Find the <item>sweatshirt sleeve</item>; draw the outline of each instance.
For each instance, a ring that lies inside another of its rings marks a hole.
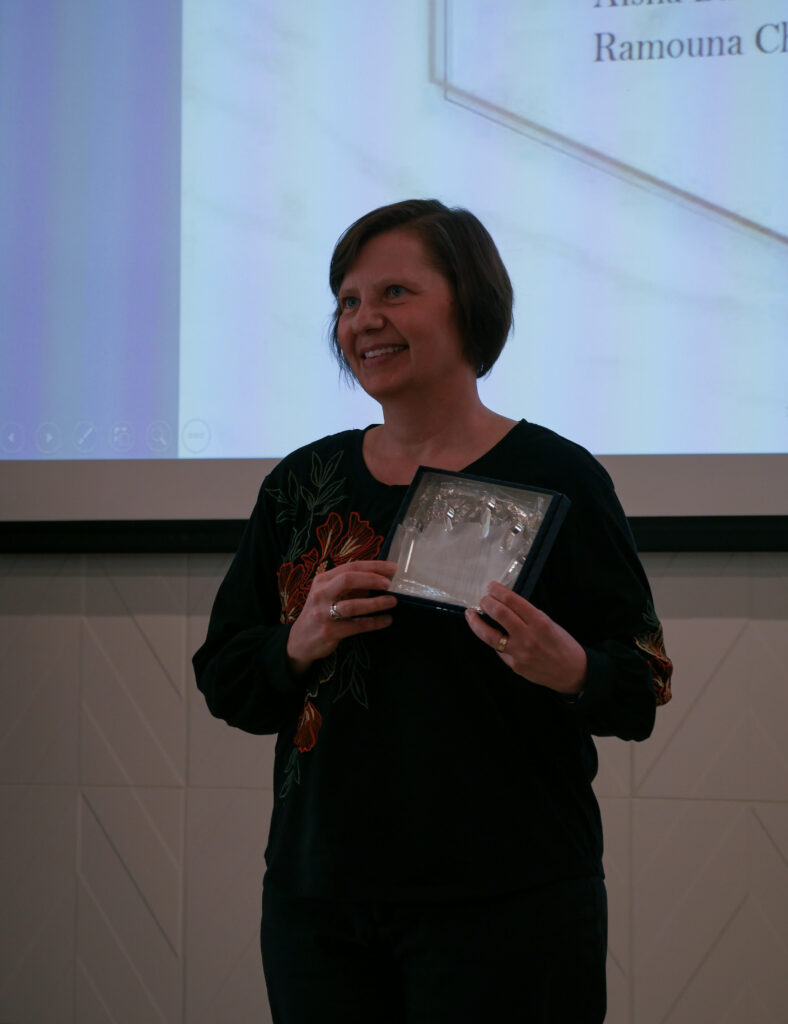
[[[298,718],[308,678],[293,676],[288,665],[286,647],[291,624],[282,624],[277,582],[276,556],[277,546],[272,517],[267,514],[264,484],[255,508],[245,529],[237,552],[215,598],[205,642],[193,657],[196,680],[211,713],[231,725],[252,733],[273,733]]]
[[[665,651],[661,626],[655,612],[648,581],[640,561],[628,523],[606,471],[590,457],[591,469],[581,474],[581,485],[573,489],[572,506],[554,548],[558,570],[553,599],[547,598],[556,611],[556,619],[583,645],[587,656],[587,673],[581,696],[565,701],[568,710],[590,733],[601,736],[614,735],[626,740],[643,740],[652,733],[657,707],[669,701],[672,665]]]

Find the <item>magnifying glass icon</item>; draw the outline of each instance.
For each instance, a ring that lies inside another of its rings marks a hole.
[[[156,421],[148,425],[146,434],[148,446],[152,451],[161,452],[167,449],[170,444],[170,432],[169,425],[163,421]]]

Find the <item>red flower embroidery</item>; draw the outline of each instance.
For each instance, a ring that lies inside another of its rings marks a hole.
[[[635,643],[644,653],[649,664],[654,685],[657,705],[662,706],[671,700],[671,680],[673,665],[666,652],[662,627],[659,625],[656,630],[635,637]]]
[[[316,529],[318,545],[302,555],[297,563],[289,562],[283,564],[276,575],[282,611],[279,621],[286,623],[294,622],[303,608],[314,576],[330,568],[356,560],[375,558],[383,542],[383,537],[377,536],[368,521],[361,520],[355,511],[350,514],[347,529],[343,531],[342,517],[333,511],[324,523]]]
[[[351,561],[376,558],[384,538],[375,534],[368,521],[361,520],[357,512],[351,512],[346,530],[339,514],[332,511],[324,523],[316,528],[317,546],[311,548],[295,562],[289,561],[281,565],[277,574],[277,583],[281,606],[281,623],[293,623],[303,609],[313,581],[317,574]],[[294,744],[300,754],[314,749],[322,722],[322,715],[308,696],[297,724]],[[333,677],[337,659],[333,656],[327,660],[319,680],[321,684]]]
[[[361,520],[357,512],[353,511],[350,515],[347,529],[343,535],[341,515],[332,512],[325,523],[316,529],[316,533],[320,549],[316,572],[325,571],[330,565],[337,566],[354,560],[373,559],[378,553],[383,541],[382,537],[376,536],[368,521]]]
[[[294,743],[298,748],[299,752],[304,753],[312,750],[316,743],[318,733],[322,723],[322,715],[311,701],[307,700],[298,722]]]
[[[299,615],[304,605],[311,583],[311,578],[307,576],[306,565],[302,563],[295,565],[291,562],[284,563],[280,568],[277,575],[278,588],[282,612],[280,618],[281,623],[293,622]]]

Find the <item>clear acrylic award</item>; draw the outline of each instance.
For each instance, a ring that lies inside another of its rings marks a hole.
[[[454,610],[477,609],[490,581],[496,581],[527,597],[531,591],[567,510],[570,500],[560,493],[470,475],[420,467],[407,493],[380,557],[399,564],[388,593]]]

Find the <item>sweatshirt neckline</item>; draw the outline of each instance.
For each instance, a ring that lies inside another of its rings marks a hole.
[[[354,455],[360,473],[376,487],[391,493],[403,493],[410,484],[387,484],[374,476],[367,466],[363,454],[363,439],[367,431],[380,424],[373,423],[364,428],[355,429],[355,448]],[[482,464],[492,457],[499,455],[515,436],[528,422],[524,419],[519,419],[499,441],[479,457],[459,471],[465,473],[478,472]]]

